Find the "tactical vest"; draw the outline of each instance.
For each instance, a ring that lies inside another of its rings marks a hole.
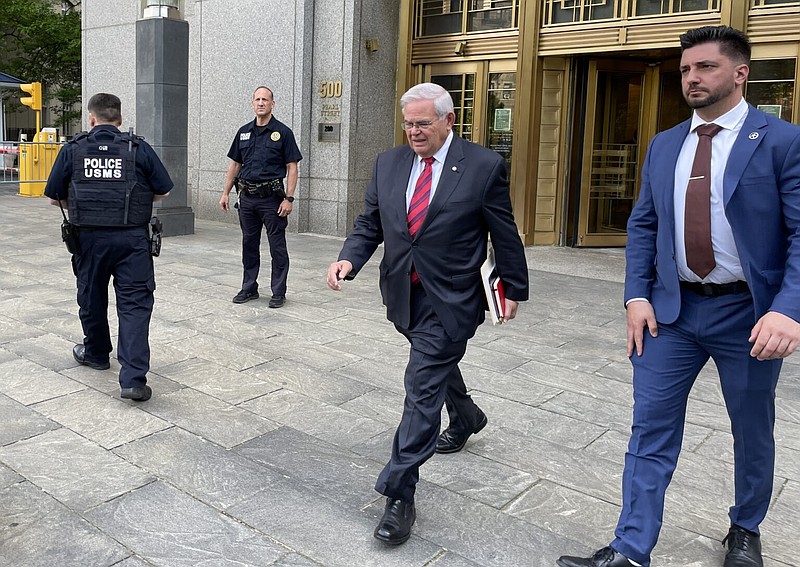
[[[137,182],[135,157],[139,139],[133,132],[123,133],[101,131],[99,136],[91,132],[81,132],[70,141],[74,145],[72,153],[73,169],[68,195],[69,221],[78,226],[89,227],[126,227],[145,226],[152,215],[153,192]]]

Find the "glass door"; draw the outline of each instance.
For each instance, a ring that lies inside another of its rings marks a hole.
[[[584,137],[577,246],[624,246],[627,238],[626,225],[638,193],[639,148],[641,144],[642,114],[645,80],[645,69],[643,64],[627,62],[614,62],[590,61],[587,95],[586,127]]]
[[[516,90],[516,60],[499,60],[449,64],[437,64],[426,66],[424,72],[425,80],[441,85],[449,91],[453,99],[456,118],[454,128],[455,133],[467,140],[478,143],[495,151],[505,158],[510,171],[513,142],[513,123],[515,110]]]

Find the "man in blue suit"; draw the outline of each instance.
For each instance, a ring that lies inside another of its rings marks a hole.
[[[406,370],[404,412],[393,441],[391,458],[379,476],[375,489],[387,497],[384,514],[373,535],[386,544],[397,545],[408,540],[415,517],[414,495],[421,465],[436,452],[453,452],[462,449],[469,437],[486,426],[487,418],[469,396],[458,365],[470,339],[484,319],[486,302],[479,269],[487,256],[487,235],[491,235],[498,273],[505,286],[505,320],[513,319],[519,302],[528,298],[528,276],[524,250],[513,218],[505,162],[499,154],[457,137],[452,130],[455,119],[452,99],[447,90],[437,84],[425,83],[413,87],[402,96],[403,127],[409,143],[378,155],[365,197],[365,207],[345,242],[337,262],[330,265],[326,282],[331,289],[340,290],[340,279],[353,279],[383,241],[384,249],[380,269],[380,287],[388,318],[412,345]],[[439,436],[442,406],[446,403],[450,426]]]
[[[774,396],[782,361],[796,349],[800,334],[800,127],[767,115],[747,104],[741,95],[749,72],[750,44],[744,33],[724,25],[690,30],[681,36],[681,69],[683,94],[694,111],[692,119],[653,137],[643,169],[641,194],[628,223],[627,263],[625,289],[628,355],[633,365],[634,400],[632,433],[625,459],[622,487],[623,505],[613,541],[590,558],[560,557],[560,567],[611,567],[648,566],[661,527],[665,492],[675,469],[681,445],[688,395],[700,370],[711,356],[717,367],[733,433],[735,501],[729,511],[730,529],[723,541],[726,551],[723,567],[762,567],[759,527],[770,504],[774,469]],[[703,184],[707,197],[695,201]]]

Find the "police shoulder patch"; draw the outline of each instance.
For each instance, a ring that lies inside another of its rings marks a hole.
[[[271,140],[276,142],[280,140],[281,136],[280,132],[274,131],[270,136],[270,138]]]

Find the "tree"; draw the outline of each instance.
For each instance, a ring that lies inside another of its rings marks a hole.
[[[81,98],[81,22],[79,12],[66,7],[62,11],[52,0],[1,0],[0,5],[0,64],[4,71],[28,82],[39,81],[43,83],[46,94],[58,100],[56,105],[49,107],[56,113],[55,125],[63,127],[80,118],[80,110],[74,110]]]

